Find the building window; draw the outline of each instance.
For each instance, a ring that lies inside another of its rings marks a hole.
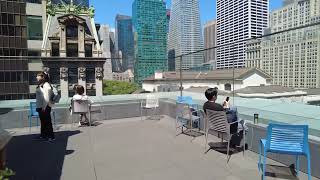
[[[41,0],[26,0],[26,2],[31,3],[41,4]]]
[[[225,87],[225,91],[231,91],[231,84],[228,83],[224,85]]]
[[[69,68],[68,71],[68,83],[71,84],[77,84],[78,82],[78,68]]]
[[[49,72],[51,80],[51,83],[56,84],[60,84],[60,69],[58,68],[50,68],[50,72]]]
[[[40,16],[27,16],[27,22],[28,38],[30,40],[42,40],[43,36],[42,23],[42,17]]]
[[[86,83],[95,83],[95,68],[87,68],[86,71]]]
[[[67,28],[66,34],[67,38],[78,38],[78,26],[76,25],[68,25]]]
[[[67,57],[78,57],[78,44],[76,43],[70,44],[72,43],[68,44],[67,45]]]
[[[51,48],[51,56],[57,57],[60,56],[59,43],[52,43]]]
[[[92,57],[92,44],[86,44],[85,47],[85,57]]]

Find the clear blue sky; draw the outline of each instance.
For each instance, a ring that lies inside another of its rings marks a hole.
[[[132,15],[131,10],[132,4],[134,0],[90,0],[90,4],[94,6],[96,10],[96,23],[105,24],[107,24],[114,28],[114,24],[116,14]],[[199,0],[200,2],[200,12],[202,24],[203,24],[208,21],[215,18],[216,14],[216,0]],[[270,2],[270,10],[272,10],[281,7],[282,4],[282,0],[269,0]],[[170,5],[170,0],[167,0],[167,6],[169,9]]]

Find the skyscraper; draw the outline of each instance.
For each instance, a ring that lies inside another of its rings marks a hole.
[[[199,7],[199,0],[172,0],[172,6],[171,10],[169,28],[168,43],[168,47],[169,63],[174,57],[196,51],[203,49],[203,44],[201,36],[201,29]],[[188,56],[184,56],[182,60],[182,69],[188,69],[199,65],[203,63],[204,61],[203,53],[196,53]],[[176,64],[175,69],[180,69],[180,58],[175,59]]]
[[[117,15],[116,18],[115,34],[116,44],[116,49],[122,53],[122,60],[123,64],[122,65],[123,71],[124,71],[128,69],[133,69],[134,63],[134,43],[132,19],[130,16],[121,15]]]
[[[292,0],[286,2],[285,6],[272,12],[270,16],[270,24],[268,31],[276,34],[263,38],[261,44],[261,60],[260,65],[262,70],[269,74],[273,77],[272,84],[291,87],[312,88],[320,88],[320,24],[302,28],[298,28],[302,26],[306,26],[320,22],[320,11],[319,0],[308,0],[304,1],[298,0]]]
[[[110,41],[110,30],[108,25],[101,25],[99,32],[100,40],[102,40],[101,49],[104,57],[108,58],[107,59],[104,65],[104,79],[107,80],[111,80],[112,78],[112,65],[111,58]]]
[[[216,47],[216,39],[217,31],[216,33],[217,27],[216,19],[211,21],[207,22],[204,27],[204,48],[206,49],[214,47]],[[216,63],[216,49],[212,49],[205,51],[205,62],[213,61],[212,62],[212,63]]]
[[[0,0],[1,10],[0,18],[1,18],[0,24],[2,31],[0,34],[0,100],[6,100],[25,99],[29,98],[28,71],[27,46],[27,38],[26,15],[26,3],[22,0],[14,1]]]
[[[166,5],[163,0],[135,0],[132,6],[133,12],[134,38],[135,36],[135,68],[134,72],[135,76],[135,83],[141,84],[143,80],[151,75],[156,71],[167,71],[167,32],[167,26]]]
[[[250,1],[252,0],[231,0],[227,1],[223,0],[217,0],[217,46],[220,46],[217,49],[217,68],[220,69],[222,68],[243,67],[245,66],[245,49],[246,41],[244,40],[254,37],[261,36],[263,33],[263,29],[268,26],[268,0]]]

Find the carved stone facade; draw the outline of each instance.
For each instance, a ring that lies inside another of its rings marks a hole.
[[[78,8],[71,4],[66,6],[52,5],[49,0],[47,14],[48,16],[44,34],[44,40],[42,44],[41,58],[44,66],[48,68],[49,72],[55,69],[60,73],[60,88],[62,97],[71,97],[74,93],[74,85],[81,85],[85,87],[88,95],[102,96],[103,65],[107,59],[102,54],[100,43],[97,33],[97,28],[94,22],[93,14],[94,10],[91,8]]]

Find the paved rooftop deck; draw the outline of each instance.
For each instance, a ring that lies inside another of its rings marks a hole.
[[[70,129],[70,125],[63,127],[60,132],[56,133],[56,142],[52,144],[44,142],[31,141],[34,135],[22,135],[18,133],[12,140],[8,147],[8,166],[18,173],[13,179],[34,180],[56,180],[58,179],[69,180],[146,180],[255,180],[260,179],[257,168],[258,155],[247,150],[245,156],[240,153],[236,153],[232,155],[229,164],[226,163],[226,155],[213,150],[204,155],[204,136],[198,137],[192,141],[191,136],[181,135],[176,137],[172,119],[165,116],[159,121],[141,121],[140,118],[134,118],[101,122],[98,126],[90,128],[78,128]],[[280,168],[276,166],[270,166],[266,170],[275,174],[271,175],[288,179],[299,179],[291,175],[290,168]],[[220,142],[217,138],[210,137],[213,142]],[[305,174],[301,173],[300,179],[306,179]],[[269,160],[268,163],[280,165]],[[269,177],[266,179],[281,179],[279,178]]]

